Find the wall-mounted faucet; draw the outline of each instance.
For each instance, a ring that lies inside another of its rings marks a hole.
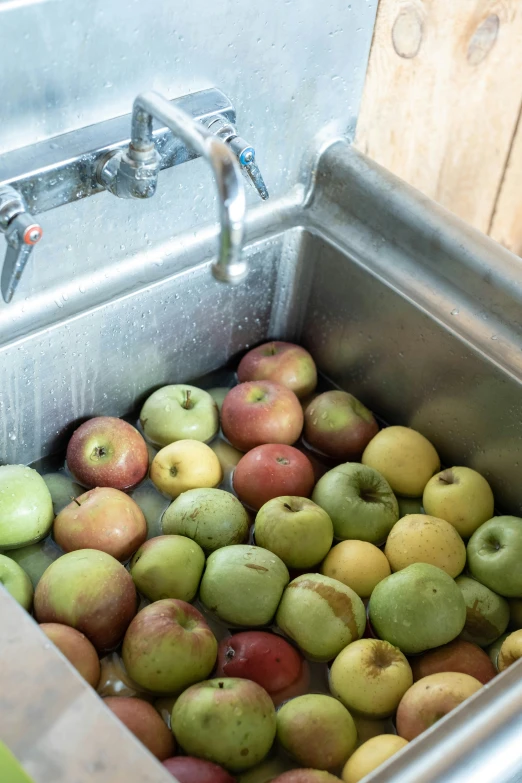
[[[5,233],[8,245],[0,282],[2,295],[6,302],[11,301],[33,246],[41,238],[42,230],[33,215],[105,190],[121,198],[148,198],[154,195],[160,170],[202,156],[210,163],[216,181],[221,229],[218,257],[212,268],[214,276],[221,281],[235,283],[247,276],[247,264],[241,258],[244,229],[245,199],[241,170],[256,189],[262,199],[268,198],[268,192],[256,162],[254,149],[238,135],[235,129],[235,111],[225,95],[216,89],[210,89],[171,101],[153,92],[143,93],[136,98],[131,117],[120,117],[5,154],[1,159],[0,176],[0,232]],[[153,128],[153,119],[159,120],[161,127]],[[77,149],[87,150],[79,155]]]

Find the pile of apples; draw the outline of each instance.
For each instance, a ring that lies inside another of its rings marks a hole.
[[[40,627],[111,709],[181,783],[232,783],[239,774],[241,783],[326,783],[337,780],[357,783],[522,655],[522,518],[494,515],[494,495],[485,477],[465,466],[442,469],[435,447],[419,432],[401,425],[381,428],[371,412],[349,393],[335,389],[318,394],[315,361],[303,347],[273,341],[247,352],[238,366],[238,385],[206,391],[186,384],[164,386],[144,401],[138,429],[122,419],[96,416],[79,426],[68,443],[66,464],[69,476],[43,477],[30,467],[6,464],[0,472],[0,582],[37,620]],[[160,531],[149,526],[135,490],[149,478],[165,500]],[[46,545],[46,568],[33,568]],[[232,464],[230,491],[221,487]],[[120,678],[107,697],[107,681]]]

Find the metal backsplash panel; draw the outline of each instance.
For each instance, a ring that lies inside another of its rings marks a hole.
[[[378,0],[299,0],[255,0],[250,4],[240,0],[158,1],[152,4],[128,0],[0,0],[0,70],[2,77],[0,153],[80,127],[129,112],[137,92],[153,88],[170,98],[214,86],[221,88],[236,106],[239,130],[254,146],[272,197],[286,193],[296,179],[305,147],[329,123],[337,132],[355,128]],[[113,265],[139,249],[215,220],[214,185],[203,161],[192,161],[174,170],[162,172],[156,197],[144,202],[120,201],[105,193],[42,215],[44,237],[30,262],[17,297],[19,302],[46,288]],[[253,190],[248,197],[250,205],[258,202]]]

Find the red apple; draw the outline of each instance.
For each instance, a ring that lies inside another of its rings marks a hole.
[[[297,449],[287,445],[277,444],[264,444],[253,449],[243,456],[234,470],[233,479],[233,487],[241,501],[255,510],[259,510],[265,503],[274,498],[287,495],[302,497],[308,497],[311,493],[314,486],[314,471],[308,458]]]
[[[396,727],[398,735],[409,741],[414,739],[484,686],[477,679],[466,674],[454,672],[443,672],[427,676],[416,682],[406,691],[399,704],[396,715]]]
[[[141,610],[129,625],[123,642],[122,657],[129,676],[140,686],[155,693],[176,693],[208,677],[214,667],[217,654],[217,641],[201,613],[191,604],[179,599],[164,599],[155,602]]]
[[[409,659],[410,664],[413,674],[414,682],[429,675],[441,672],[458,672],[470,675],[486,685],[497,673],[487,653],[475,644],[461,639],[457,639],[447,644]]]
[[[121,697],[107,697],[103,699],[105,704],[153,755],[161,761],[166,760],[174,754],[176,748],[172,733],[152,705],[142,699],[130,697]]]
[[[233,446],[243,451],[247,451],[262,444],[275,443],[291,445],[299,438],[303,424],[303,412],[299,401],[294,393],[283,385],[269,381],[241,383],[230,390],[223,401],[221,415],[223,432]]]
[[[66,553],[80,549],[94,549],[104,551],[120,561],[128,560],[137,549],[145,542],[147,535],[147,526],[144,514],[136,502],[122,491],[108,487],[100,487],[88,491],[66,506],[55,518],[53,529],[55,541]]]
[[[79,673],[93,688],[97,687],[100,679],[101,669],[100,661],[94,647],[85,635],[71,627],[57,623],[41,623],[40,629],[70,662],[76,668]]]
[[[339,783],[339,778],[325,771],[310,769],[294,769],[286,772],[273,779],[272,783]]]
[[[111,487],[122,490],[132,489],[147,476],[149,461],[147,445],[138,430],[128,423],[115,417],[96,417],[82,424],[73,434],[68,444],[66,458],[68,467],[75,479],[85,487]]]
[[[242,359],[237,370],[238,378],[241,383],[251,381],[267,380],[279,383],[290,389],[300,398],[310,394],[315,388],[317,384],[317,370],[313,359],[309,352],[300,346],[290,343],[278,341],[274,341],[259,346],[249,351]]]
[[[319,395],[314,399],[306,409],[304,420],[304,438],[307,443],[319,452],[339,460],[350,461],[359,458],[370,440],[377,434],[379,427],[371,412],[351,394],[340,390],[332,390]]]
[[[235,779],[225,770],[221,767],[209,761],[189,756],[177,756],[164,761],[163,764],[179,783],[235,783]]]
[[[36,587],[34,601],[35,616],[39,623],[62,623],[73,627],[85,634],[99,652],[105,652],[114,649],[121,640],[136,611],[137,597],[132,577],[116,559],[100,550],[84,549],[62,555],[47,568]]]
[[[288,699],[305,693],[308,687],[310,674],[308,664],[297,650],[280,636],[262,631],[249,631],[239,633],[224,639],[219,643],[216,677],[244,678],[256,682],[266,690],[276,706]]]

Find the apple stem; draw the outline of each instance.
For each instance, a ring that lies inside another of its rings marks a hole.
[[[186,398],[184,403],[183,406],[185,409],[189,409],[191,407],[190,402],[190,397],[191,393],[190,390],[186,390],[185,392]]]
[[[73,496],[70,496],[72,501],[74,501],[78,506],[82,506],[81,505],[77,499]]]

